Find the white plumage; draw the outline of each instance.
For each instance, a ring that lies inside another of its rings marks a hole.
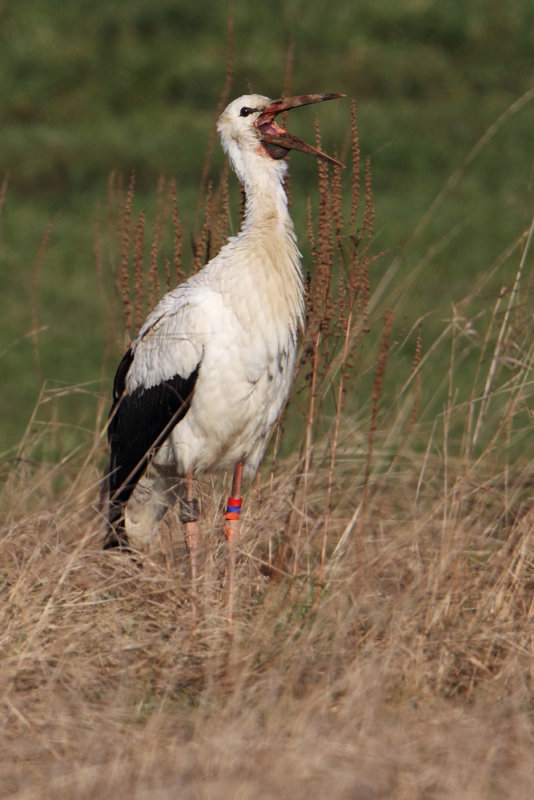
[[[139,544],[149,539],[160,516],[174,499],[176,478],[222,469],[242,468],[248,477],[254,475],[262,459],[271,432],[287,400],[293,376],[298,330],[303,323],[304,297],[300,258],[283,184],[287,166],[284,157],[290,149],[299,149],[330,161],[334,160],[291,135],[274,122],[275,115],[283,110],[340,95],[310,95],[273,101],[260,95],[246,95],[230,103],[216,124],[223,146],[246,193],[245,219],[242,228],[202,270],[163,297],[142,327],[117,370],[109,429],[111,458],[107,473],[110,528],[105,546],[124,545],[128,538]],[[192,506],[183,521],[194,524]]]

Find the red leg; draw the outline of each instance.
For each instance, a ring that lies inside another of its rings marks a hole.
[[[241,496],[241,485],[243,469],[243,462],[239,462],[235,467],[232,486],[232,494],[228,501],[227,509],[225,515],[225,523],[224,530],[225,536],[228,542],[229,553],[227,578],[228,592],[228,615],[230,627],[232,623],[234,602],[235,553],[240,530]]]
[[[198,503],[194,495],[194,476],[192,470],[187,475],[186,494],[185,501],[181,500],[181,518],[184,525],[185,540],[190,559],[191,589],[191,599],[193,612],[197,614],[197,554],[199,539],[199,530],[197,522],[198,516]]]

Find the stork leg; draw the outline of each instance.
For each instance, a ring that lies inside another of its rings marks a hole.
[[[194,495],[194,477],[192,469],[187,475],[186,490],[186,497],[180,499],[180,516],[184,526],[185,541],[190,560],[191,590],[191,596],[192,610],[196,616],[197,610],[197,554],[199,541],[198,514],[198,502]]]
[[[228,558],[227,584],[228,588],[228,615],[230,627],[232,623],[234,603],[234,596],[235,560],[237,541],[239,537],[240,527],[240,515],[242,502],[241,497],[241,485],[243,469],[243,462],[238,462],[234,471],[232,486],[232,494],[229,498],[227,508],[225,515],[225,522],[224,531],[228,544],[229,553]]]

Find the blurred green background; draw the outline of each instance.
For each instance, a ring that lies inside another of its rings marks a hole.
[[[176,178],[188,257],[188,227],[194,223],[200,174],[225,76],[229,5],[211,0],[74,0],[68,4],[59,0],[0,1],[0,179],[7,178],[8,186],[0,222],[0,268],[3,309],[0,337],[0,452],[19,443],[45,380],[48,388],[84,387],[70,396],[61,421],[64,425],[94,426],[95,396],[109,389],[122,344],[110,349],[108,325],[96,276],[94,251],[95,219],[105,217],[108,178],[113,169],[126,179],[136,169],[136,206],[152,208],[159,175]],[[405,273],[426,259],[398,312],[410,327],[424,313],[428,341],[438,333],[455,304],[471,291],[478,276],[492,268],[529,222],[533,212],[534,101],[510,115],[461,176],[423,230],[413,239],[412,235],[441,188],[496,119],[534,85],[534,3],[530,0],[351,0],[311,4],[302,0],[234,1],[233,98],[250,90],[277,97],[284,86],[288,49],[293,48],[291,92],[343,92],[356,100],[362,154],[371,156],[376,217],[375,251],[385,251],[372,276],[375,286],[400,254]],[[312,159],[292,157],[294,215],[300,240],[306,239],[305,196],[314,194],[315,168]],[[336,101],[319,109],[324,148],[331,153],[346,141],[350,120],[349,101]],[[481,309],[492,306],[502,283],[512,280],[518,261],[518,251],[484,288],[478,301]],[[310,141],[316,111],[302,110],[291,117],[290,129]],[[43,237],[51,223],[49,241],[40,258]],[[217,145],[213,169],[224,163]],[[117,296],[116,307],[119,330],[123,314]],[[395,280],[389,290],[390,302],[396,303]],[[31,334],[37,325],[38,358]],[[343,178],[348,193],[351,176]]]

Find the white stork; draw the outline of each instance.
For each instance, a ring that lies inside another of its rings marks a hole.
[[[119,364],[115,378],[108,430],[110,457],[105,479],[109,529],[103,547],[123,547],[148,541],[165,510],[175,501],[176,478],[186,478],[186,497],[180,500],[193,582],[196,578],[197,508],[193,487],[193,475],[207,471],[234,469],[233,486],[226,513],[225,533],[233,555],[239,524],[242,474],[249,478],[257,471],[271,432],[287,400],[293,376],[299,326],[303,325],[304,297],[300,257],[283,183],[288,166],[284,157],[293,148],[340,166],[339,162],[287,132],[274,121],[277,114],[295,107],[335,98],[340,94],[315,94],[274,100],[255,94],[240,97],[229,104],[218,120],[217,127],[224,149],[246,193],[245,221],[237,236],[231,237],[215,258],[183,284],[166,294],[152,311]]]

